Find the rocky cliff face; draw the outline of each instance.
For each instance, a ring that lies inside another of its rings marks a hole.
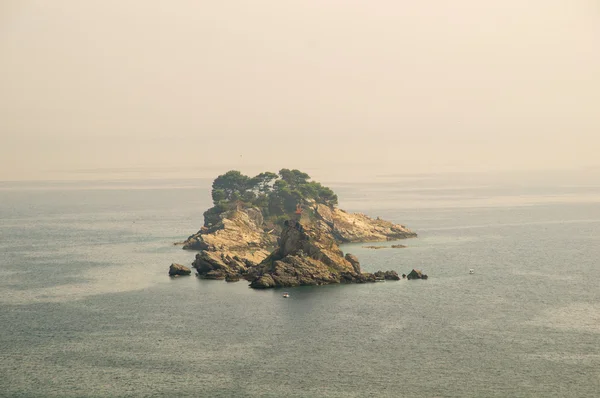
[[[371,242],[402,239],[412,237],[416,237],[417,235],[404,226],[395,224],[391,222],[379,219],[373,219],[361,213],[356,213],[352,214],[340,209],[319,204],[315,206],[315,214],[328,225],[335,239],[340,243],[359,242]]]
[[[189,237],[184,243],[183,249],[200,250],[192,265],[197,270],[198,274],[211,279],[223,279],[228,275],[240,275],[246,273],[248,267],[255,266],[268,256],[272,248],[276,246],[277,236],[264,229],[262,215],[258,209],[248,208],[222,214],[219,222],[209,228],[204,227],[197,233]]]
[[[345,260],[341,251],[331,236],[323,233],[324,225],[319,222],[311,226],[304,225],[299,222],[289,220],[286,224],[281,235],[279,247],[268,257],[256,267],[249,271],[249,278],[252,282],[250,287],[263,288],[282,286],[315,285],[339,282],[339,274],[345,272],[354,272],[352,264]]]
[[[270,246],[274,246],[276,242],[276,236],[270,234],[264,230],[263,225],[264,220],[260,210],[256,208],[247,208],[223,213],[220,216],[218,222],[210,227],[204,227],[197,233],[189,237],[183,244],[184,249],[215,251],[221,250],[232,251],[245,256],[247,255],[251,256],[257,249],[265,249]]]
[[[317,285],[337,283],[354,283],[375,282],[378,278],[375,274],[361,273],[358,259],[354,256],[349,254],[345,257],[330,233],[330,229],[322,220],[312,224],[305,224],[295,221],[287,221],[281,236],[279,248],[256,267],[252,268],[248,273],[248,277],[251,281],[250,286],[254,288],[289,287],[303,285]],[[381,279],[399,279],[397,274],[392,271],[385,273],[380,271]]]
[[[212,279],[222,279],[242,276],[252,282],[250,286],[259,288],[263,287],[309,285],[348,282],[363,282],[377,279],[374,275],[361,273],[358,259],[350,254],[344,257],[338,243],[385,241],[412,237],[416,237],[415,233],[402,226],[384,220],[372,219],[362,214],[351,214],[339,209],[319,204],[311,208],[311,217],[302,217],[302,221],[288,220],[282,230],[270,229],[265,225],[260,210],[255,208],[241,209],[221,214],[219,222],[209,227],[203,227],[198,233],[191,236],[184,242],[184,249],[199,250],[192,265],[201,277]]]

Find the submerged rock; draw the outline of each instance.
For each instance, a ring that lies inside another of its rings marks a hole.
[[[399,277],[397,272],[392,270],[387,270],[389,271],[378,271],[373,274],[375,278],[379,281],[384,280],[400,280],[400,277]]]
[[[400,278],[397,272],[392,270],[391,270],[384,272],[384,279],[389,280],[400,280]]]
[[[407,279],[411,280],[412,279],[427,279],[428,277],[427,275],[422,273],[422,271],[413,269],[407,276]]]
[[[169,275],[171,276],[190,275],[191,273],[191,269],[187,267],[180,264],[174,263],[172,263],[169,269]]]

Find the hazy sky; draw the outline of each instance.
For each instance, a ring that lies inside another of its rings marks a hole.
[[[248,172],[285,167],[326,170],[409,173],[440,171],[599,168],[600,162],[600,2],[596,0],[314,0],[191,1],[58,0],[48,1],[0,0],[0,180],[115,177],[142,171],[149,176],[170,175],[193,176],[207,170],[238,168]]]

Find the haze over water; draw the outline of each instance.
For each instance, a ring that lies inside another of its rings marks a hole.
[[[596,149],[600,147],[598,104],[600,100],[600,8],[596,0],[424,0],[417,2],[378,0],[374,2],[337,0],[178,1],[173,3],[149,0],[110,1],[102,0],[2,0],[0,12],[0,180],[107,179],[124,172],[131,178],[165,177],[192,178],[209,167],[218,169],[207,178],[236,167],[250,173],[283,168],[343,170],[352,174],[363,168],[370,176],[386,172],[407,173],[583,169],[600,167]]]
[[[600,390],[600,309],[598,300],[600,244],[600,115],[600,7],[595,0],[423,0],[418,2],[313,0],[198,1],[4,0],[0,2],[0,397],[113,397],[117,396],[296,397],[597,397]],[[403,249],[370,250],[355,244],[342,248],[360,257],[364,270],[392,269],[402,273],[421,267],[430,280],[290,289],[291,298],[283,300],[279,290],[253,291],[243,282],[231,284],[189,278],[167,278],[170,263],[190,264],[195,254],[172,245],[198,230],[210,201],[211,179],[233,168],[249,175],[283,168],[298,168],[337,191],[341,207],[404,224],[420,234]]]
[[[403,241],[407,249],[369,250],[356,243],[342,248],[358,256],[365,270],[392,269],[404,274],[416,267],[430,275],[429,280],[288,289],[292,297],[283,300],[281,290],[253,291],[244,281],[231,284],[188,277],[168,278],[167,269],[172,261],[190,265],[195,255],[171,244],[198,230],[203,212],[209,205],[210,180],[146,181],[79,183],[3,183],[0,189],[0,396],[22,397],[204,396],[209,397],[291,396],[296,397],[396,396],[417,397],[595,397],[600,388],[600,312],[598,290],[600,283],[600,186],[590,181],[574,185],[566,181],[528,180],[494,180],[491,176],[446,174],[405,177],[383,176],[369,183],[324,181],[340,195],[340,207],[405,224],[419,233],[419,238]]]

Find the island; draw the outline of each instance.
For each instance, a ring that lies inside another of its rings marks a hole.
[[[204,224],[200,230],[182,242],[184,250],[198,250],[192,265],[199,277],[209,279],[223,279],[233,282],[242,278],[250,282],[251,288],[264,288],[341,283],[361,283],[401,279],[395,271],[370,273],[362,272],[359,261],[353,254],[344,254],[338,245],[345,243],[390,241],[414,237],[418,235],[405,227],[379,218],[374,219],[360,213],[352,214],[338,208],[338,197],[331,189],[311,179],[309,175],[298,170],[282,169],[277,173],[265,172],[250,178],[235,169],[217,177],[213,183],[211,192],[214,206],[204,213]]]

